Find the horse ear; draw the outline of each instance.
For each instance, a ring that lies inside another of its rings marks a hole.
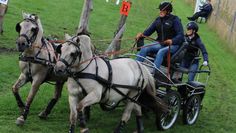
[[[72,37],[68,34],[66,32],[65,35],[64,35],[66,40],[68,40]]]
[[[57,45],[55,49],[57,53],[61,54],[61,50],[62,44],[58,45]]]
[[[21,29],[20,23],[17,23],[15,29],[17,30],[15,31],[19,33]]]
[[[35,20],[39,20],[37,19],[39,18],[36,14],[35,19]]]
[[[22,11],[22,15],[23,19],[25,19],[29,17],[29,14],[26,13]]]

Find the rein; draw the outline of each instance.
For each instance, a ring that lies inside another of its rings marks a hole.
[[[139,47],[135,47],[135,46],[137,42],[136,40],[133,44],[133,47],[129,49],[117,50],[119,51],[104,52],[103,54],[96,56],[93,57],[89,59],[85,60],[81,62],[77,65],[70,66],[74,68],[78,67],[83,64],[90,61],[91,60],[102,57],[105,57],[113,55],[121,54],[125,53],[129,51],[133,51],[139,49],[152,46],[157,44],[152,44],[144,46]],[[155,39],[150,37],[144,36],[144,38],[146,38],[148,40],[159,43],[161,42],[155,40]]]

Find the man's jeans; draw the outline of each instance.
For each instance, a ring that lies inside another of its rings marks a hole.
[[[209,13],[202,11],[198,12],[196,12],[192,17],[193,21],[197,20],[199,17],[208,17]]]
[[[155,54],[156,52],[156,57],[154,63],[155,64],[157,68],[161,68],[160,67],[163,61],[164,56],[167,55],[169,48],[170,47],[165,45],[161,45],[158,43],[153,43],[151,44],[147,44],[152,46],[150,46],[144,45],[147,47],[142,48],[138,54],[137,54],[138,56],[147,57],[145,56],[149,53],[153,53]],[[170,48],[170,52],[173,53],[177,51],[179,47],[179,45],[171,45]],[[138,57],[135,59],[141,62],[145,61],[144,60],[143,58],[139,57]]]
[[[194,61],[184,60],[182,61],[181,66],[185,68],[188,68],[190,72],[188,74],[188,81],[194,81],[196,73],[194,72],[198,70],[199,62],[199,60],[197,59],[192,60]]]

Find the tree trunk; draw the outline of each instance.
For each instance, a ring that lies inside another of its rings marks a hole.
[[[122,14],[119,22],[118,27],[114,35],[114,37],[111,43],[107,49],[106,52],[117,51],[121,50],[120,49],[121,41],[121,39],[123,35],[124,29],[125,31],[125,26],[126,20],[128,16]],[[112,55],[112,58],[115,58],[120,55],[117,54],[116,55]],[[131,0],[125,0],[131,4],[132,3]]]
[[[81,14],[80,21],[78,28],[76,33],[79,34],[90,34],[89,31],[88,25],[89,21],[89,17],[90,13],[93,9],[92,0],[84,0],[83,10]]]
[[[106,52],[116,51],[120,50],[121,40],[121,39],[123,35],[123,33],[125,29],[125,25],[127,17],[128,16],[122,15],[120,19],[120,21],[117,29],[114,35],[114,37],[111,43],[107,49]],[[112,58],[115,58],[119,55],[112,55]]]
[[[122,37],[123,33],[125,29],[125,24],[118,30],[120,31],[117,30],[118,33],[116,33],[111,43],[105,52],[107,53],[108,52],[116,51],[120,50],[120,48],[121,40],[120,40]],[[112,58],[114,58],[118,56],[119,55],[112,55]]]

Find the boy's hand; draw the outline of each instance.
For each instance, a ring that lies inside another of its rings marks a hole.
[[[208,66],[208,62],[206,61],[204,61],[203,64],[203,66]]]

